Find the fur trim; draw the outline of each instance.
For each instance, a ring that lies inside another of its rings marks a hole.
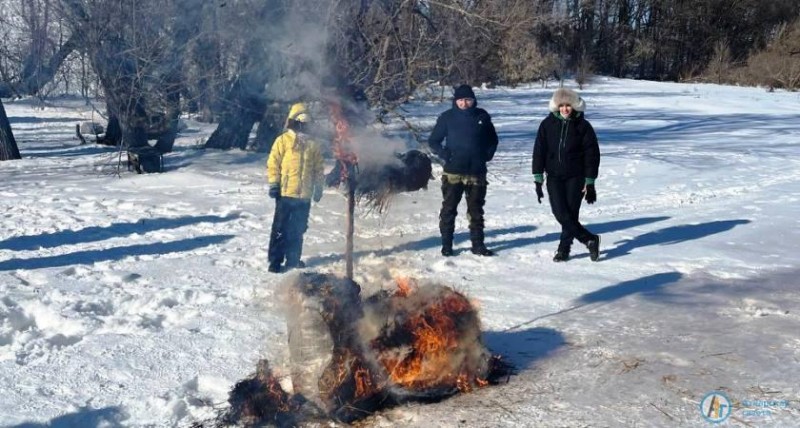
[[[568,104],[572,106],[575,111],[581,112],[585,111],[585,102],[575,91],[567,88],[559,88],[554,92],[549,104],[549,110],[554,113],[559,111],[559,104]]]

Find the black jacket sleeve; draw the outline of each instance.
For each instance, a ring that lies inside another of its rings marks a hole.
[[[442,159],[446,161],[447,156],[445,155],[442,144],[447,135],[447,128],[445,114],[445,112],[439,116],[435,125],[428,139],[428,144],[432,152]]]
[[[543,120],[539,127],[534,145],[532,161],[532,174],[544,174],[545,162],[547,154],[547,141],[544,121]]]
[[[492,160],[497,148],[498,144],[498,137],[494,126],[488,113],[487,112],[484,124],[486,128],[486,142],[487,146],[486,159],[487,162]]]
[[[598,140],[595,132],[592,126],[586,121],[587,129],[583,139],[584,161],[584,176],[587,178],[597,178],[598,174],[600,159],[600,153]]]

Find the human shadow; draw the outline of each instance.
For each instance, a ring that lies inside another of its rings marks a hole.
[[[663,294],[665,286],[678,282],[684,276],[678,272],[663,272],[632,280],[626,281],[613,285],[605,287],[583,295],[574,301],[576,305],[582,306],[595,303],[608,302],[622,298],[634,294],[643,294],[649,297],[654,297],[658,295]]]
[[[591,292],[585,294],[572,301],[573,304],[566,308],[555,312],[544,314],[510,327],[505,331],[512,331],[526,326],[543,319],[557,316],[594,304],[607,303],[628,296],[635,294],[642,294],[647,298],[651,298],[664,295],[664,287],[677,282],[684,276],[680,273],[676,272],[664,272],[632,280],[626,281]]]
[[[419,251],[440,246],[442,241],[439,235],[434,236],[404,243],[390,248],[375,250],[364,250],[355,252],[353,257],[360,257],[369,254],[373,254],[380,257],[386,256],[395,253],[407,251]],[[484,237],[489,238],[505,235],[531,232],[536,229],[534,226],[526,225],[513,227],[487,230]],[[338,253],[321,256],[314,256],[307,259],[305,263],[309,267],[343,259],[345,255]],[[470,239],[469,232],[459,232],[454,234],[454,243],[457,244]]]
[[[556,351],[566,343],[564,336],[556,330],[544,327],[537,327],[521,330],[485,331],[482,335],[483,341],[492,352],[499,354],[504,358],[511,362],[515,369],[523,370],[533,365],[536,361],[544,358]]]
[[[65,230],[37,235],[13,237],[0,242],[0,249],[6,249],[14,251],[33,250],[44,248],[52,248],[60,246],[100,241],[112,238],[136,234],[144,234],[152,231],[174,229],[193,224],[206,223],[220,223],[229,221],[239,217],[235,213],[223,217],[214,215],[192,216],[186,216],[174,218],[164,218],[142,219],[134,223],[116,223],[106,226],[95,226],[74,230]]]
[[[750,220],[741,219],[737,220],[714,221],[702,224],[673,226],[640,235],[629,240],[625,240],[619,245],[604,252],[604,258],[609,259],[630,254],[631,251],[637,248],[654,245],[672,245],[698,239],[715,234],[727,231],[737,226],[750,223]]]
[[[589,227],[594,233],[603,234],[613,232],[647,224],[668,220],[671,217],[663,216],[656,217],[646,217],[613,221],[602,223],[593,224]],[[496,251],[500,251],[532,245],[545,242],[556,241],[560,239],[560,232],[555,232],[540,236],[527,238],[519,238],[510,240],[502,241],[487,242],[487,246]]]
[[[125,426],[124,422],[130,417],[126,413],[120,406],[112,406],[98,409],[93,409],[86,407],[81,407],[75,412],[59,416],[45,423],[37,423],[27,422],[7,427],[10,428],[90,428],[105,427],[112,428]]]
[[[0,271],[4,271],[20,269],[35,269],[55,267],[79,264],[91,264],[104,261],[118,261],[126,257],[148,255],[160,255],[188,251],[212,245],[220,244],[231,239],[235,235],[213,235],[167,242],[163,242],[147,244],[141,244],[104,249],[80,251],[66,254],[45,257],[22,259],[11,259],[0,262]]]

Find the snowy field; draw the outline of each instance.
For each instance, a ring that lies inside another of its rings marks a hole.
[[[487,259],[471,255],[463,204],[457,224],[457,258],[439,256],[438,214],[440,166],[428,190],[399,196],[384,215],[361,210],[356,226],[356,278],[367,290],[390,286],[393,275],[410,275],[449,283],[479,302],[487,346],[514,362],[519,372],[507,383],[436,403],[401,406],[370,417],[358,426],[530,427],[712,426],[700,413],[700,403],[710,391],[724,392],[734,409],[721,426],[800,426],[800,94],[759,89],[599,78],[581,93],[587,101],[587,116],[599,135],[602,153],[597,204],[583,207],[582,218],[589,229],[602,235],[601,261],[593,264],[578,243],[569,262],[553,264],[559,229],[546,203],[537,204],[529,165],[534,137],[552,91],[538,86],[476,90],[480,106],[492,113],[501,141],[490,168],[486,211],[487,243],[499,256]],[[283,276],[266,272],[266,248],[274,204],[266,195],[265,154],[196,150],[214,127],[191,122],[165,161],[165,174],[138,175],[116,170],[117,154],[112,148],[80,144],[72,138],[75,123],[93,116],[82,101],[51,100],[44,106],[27,100],[5,103],[23,158],[0,165],[0,427],[187,426],[216,416],[233,385],[254,371],[258,359],[267,357],[278,372],[286,374],[288,359],[285,323],[274,293]],[[322,201],[313,207],[304,255],[309,270],[343,273],[344,197],[328,189]],[[407,105],[410,122],[429,129],[449,103]]]

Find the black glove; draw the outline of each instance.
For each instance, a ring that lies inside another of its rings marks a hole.
[[[314,202],[317,203],[322,199],[323,193],[323,189],[321,185],[317,185],[314,189],[313,198]]]
[[[588,204],[592,204],[596,202],[597,198],[597,197],[594,184],[586,184],[585,187],[585,199]]]
[[[278,184],[271,184],[269,187],[269,191],[268,193],[270,198],[276,199],[280,198],[281,194],[280,193],[280,188]]]
[[[541,205],[542,199],[544,196],[542,185],[542,183],[541,182],[537,182],[535,183],[536,187],[536,193],[538,200],[538,201]]]

